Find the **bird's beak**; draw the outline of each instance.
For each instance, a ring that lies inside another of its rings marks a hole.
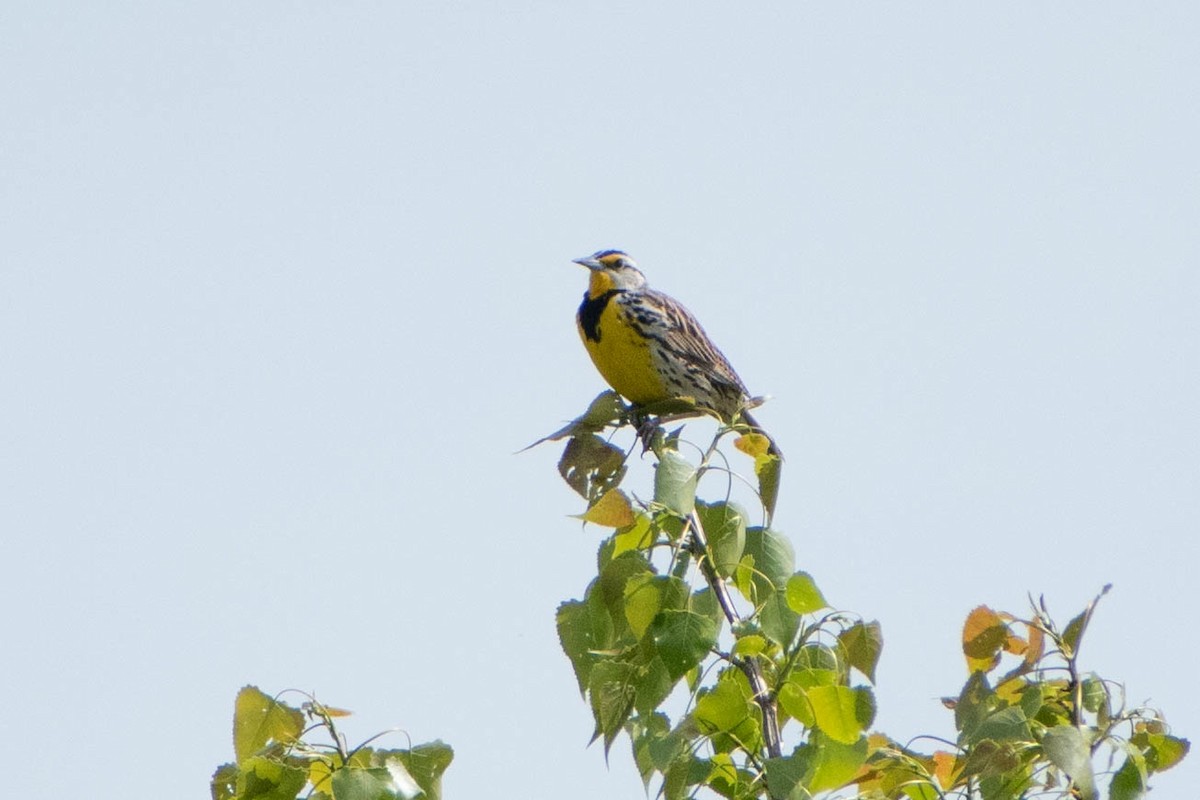
[[[598,271],[604,269],[603,264],[594,258],[590,257],[584,257],[573,260],[573,262],[594,271]]]

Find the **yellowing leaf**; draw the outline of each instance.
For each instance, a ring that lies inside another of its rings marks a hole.
[[[998,684],[994,690],[996,697],[1011,705],[1019,705],[1029,685],[1024,680],[1017,679],[1003,681]]]
[[[620,528],[632,525],[636,519],[628,497],[619,489],[610,489],[601,496],[580,518],[587,522],[605,527]]]
[[[934,776],[943,789],[947,790],[952,788],[957,777],[958,758],[953,754],[945,751],[935,751],[932,756],[935,765]]]
[[[1029,643],[1024,639],[1010,632],[1004,643],[1004,650],[1014,655],[1023,656],[1028,649]]]
[[[763,456],[767,455],[770,445],[770,441],[768,437],[761,433],[751,432],[738,437],[734,442],[734,446],[742,452],[753,457]]]
[[[314,700],[302,705],[302,710],[311,715],[315,715],[323,717],[338,718],[351,716],[353,712],[343,709],[326,705]]]
[[[1034,668],[1044,652],[1044,635],[1041,629],[1036,627],[1030,626],[1028,629],[1028,645],[1025,650],[1023,667],[1027,670]]]
[[[1001,617],[993,610],[985,606],[979,606],[969,614],[964,624],[962,639],[962,647],[967,660],[969,669],[973,672],[985,672],[991,669],[998,663],[1000,650],[1008,640],[1009,632]]]

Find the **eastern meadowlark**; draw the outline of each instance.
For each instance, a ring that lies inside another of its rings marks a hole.
[[[574,262],[591,270],[589,285],[576,316],[580,337],[599,372],[613,389],[637,406],[677,399],[689,400],[727,423],[741,422],[768,437],[771,454],[781,455],[775,444],[746,410],[753,402],[746,387],[721,351],[714,345],[694,316],[678,301],[648,287],[646,278],[627,254],[618,250],[603,250]]]

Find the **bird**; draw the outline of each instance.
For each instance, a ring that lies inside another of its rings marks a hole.
[[[754,432],[767,436],[769,454],[782,457],[779,448],[746,409],[757,402],[722,352],[713,343],[693,314],[680,301],[649,287],[645,276],[627,253],[610,248],[572,261],[590,270],[589,286],[575,316],[579,335],[599,373],[616,392],[638,407],[674,400],[686,400],[730,425],[741,421]]]

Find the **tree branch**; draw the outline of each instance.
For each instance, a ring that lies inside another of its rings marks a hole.
[[[782,755],[780,733],[775,703],[768,688],[758,661],[752,658],[731,658],[746,676],[762,715],[762,724],[764,743],[769,757],[777,758]],[[696,512],[692,511],[687,520],[690,540],[690,549],[696,559],[707,582],[713,591],[722,610],[731,627],[742,621],[735,607],[727,585],[717,571],[713,562],[702,525]]]

